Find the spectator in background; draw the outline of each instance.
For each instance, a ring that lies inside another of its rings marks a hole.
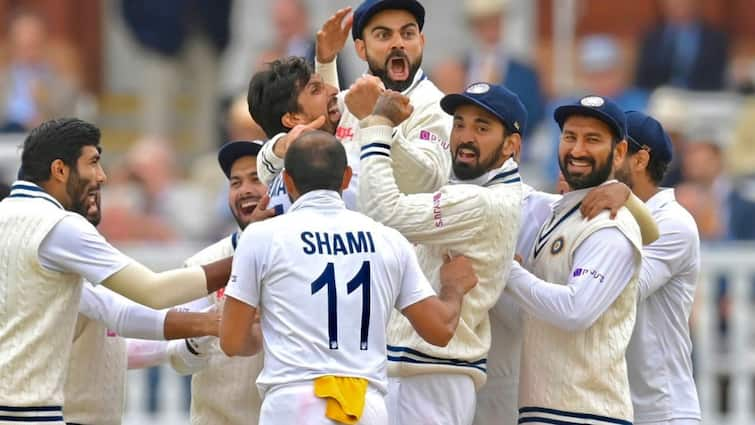
[[[193,136],[195,147],[208,151],[213,150],[219,145],[219,130],[217,117],[219,106],[219,58],[230,39],[230,22],[231,0],[122,0],[122,10],[126,25],[141,48],[145,60],[142,78],[142,133],[165,138],[177,137],[179,128],[188,127],[187,133]],[[194,105],[193,115],[185,127],[178,123],[176,103],[178,96],[189,92]]]
[[[728,42],[725,34],[711,27],[703,21],[700,11],[700,0],[661,0],[662,12],[662,20],[645,35],[641,46],[635,78],[637,86],[650,90],[666,85],[693,90],[720,90],[724,88],[725,80],[725,72],[728,56]]]
[[[148,241],[169,242],[181,240],[200,240],[207,235],[207,229],[212,223],[208,220],[198,220],[196,216],[196,207],[204,205],[210,205],[213,198],[206,196],[193,182],[180,179],[181,171],[178,167],[178,159],[170,140],[148,137],[137,141],[127,154],[123,164],[112,171],[109,183],[104,189],[109,202],[104,209],[100,231],[118,242],[141,242]]]
[[[730,226],[730,219],[733,212],[731,204],[732,186],[729,176],[724,173],[723,152],[719,141],[721,137],[703,128],[697,129],[693,128],[684,149],[684,156],[681,164],[682,182],[677,189],[683,194],[678,201],[689,210],[697,222],[702,240],[713,241],[718,241],[731,239]]]
[[[261,55],[255,68],[260,71],[265,64],[281,58],[293,56],[305,58],[314,69],[315,51],[315,38],[310,26],[310,20],[306,0],[278,0],[271,3],[272,21],[274,27],[275,37],[272,45]],[[348,88],[352,81],[343,63],[339,61],[337,65],[340,89]]]
[[[502,84],[518,95],[528,112],[527,128],[525,134],[530,130],[536,128],[544,116],[545,100],[538,75],[534,68],[514,58],[505,48],[502,42],[503,26],[506,9],[510,0],[466,0],[465,3],[468,25],[474,40],[470,54],[465,60],[466,76],[466,84],[483,81],[495,84]]]
[[[725,159],[726,169],[732,179],[733,187],[731,202],[732,215],[730,223],[731,237],[736,240],[755,240],[755,226],[752,221],[755,216],[755,100],[752,96],[744,100],[734,132],[732,142],[725,150]]]
[[[75,115],[79,91],[78,76],[73,69],[63,66],[77,61],[64,57],[73,53],[69,50],[65,50],[61,46],[56,50],[48,39],[46,25],[40,16],[29,12],[21,12],[11,20],[8,27],[9,59],[0,69],[0,132],[24,132],[51,118]]]
[[[629,84],[630,78],[627,72],[623,51],[615,37],[605,34],[595,34],[586,36],[580,40],[578,47],[578,74],[579,87],[571,94],[563,98],[557,99],[550,103],[547,109],[551,115],[557,106],[574,102],[587,95],[595,95],[612,99],[624,110],[644,111],[647,107],[648,93]],[[548,181],[556,183],[559,171],[557,151],[561,133],[560,128],[554,120],[549,123],[552,154],[547,157],[547,171]]]
[[[658,120],[667,132],[672,142],[674,153],[673,160],[669,163],[667,172],[660,187],[676,187],[682,180],[682,160],[685,150],[687,129],[690,118],[690,113],[685,92],[682,90],[669,87],[660,87],[653,92],[648,102],[648,114]]]

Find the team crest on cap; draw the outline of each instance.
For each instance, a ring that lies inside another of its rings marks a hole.
[[[605,102],[603,98],[598,96],[589,96],[581,99],[580,104],[587,107],[598,107],[602,106]]]
[[[490,88],[489,84],[485,83],[477,83],[472,85],[467,88],[466,92],[472,94],[482,94],[487,92],[491,89]]]

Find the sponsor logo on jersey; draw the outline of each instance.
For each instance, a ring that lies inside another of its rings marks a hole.
[[[109,337],[116,337],[119,335],[116,332],[109,329],[106,329],[106,336]]]
[[[216,291],[216,298],[219,300],[223,299],[224,295],[225,288],[220,288],[220,289]]]
[[[428,130],[421,130],[420,132],[419,139],[427,141],[436,142],[442,145],[446,149],[450,148],[449,143],[445,140],[439,136],[432,132]]]
[[[576,268],[573,272],[572,276],[575,277],[586,276],[590,276],[595,279],[602,283],[604,282],[605,276],[601,273],[596,270],[592,270],[585,268]]]
[[[443,227],[443,223],[440,203],[442,194],[439,192],[433,195],[433,217],[435,225],[437,228]]]
[[[349,127],[345,127],[339,126],[336,131],[336,136],[339,140],[343,141],[350,140],[354,138],[354,133],[353,128]]]

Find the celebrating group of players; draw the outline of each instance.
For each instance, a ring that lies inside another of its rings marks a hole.
[[[125,369],[169,362],[179,373],[192,374],[192,424],[632,424],[698,424],[701,418],[692,373],[688,321],[699,265],[699,241],[693,218],[675,201],[673,190],[658,187],[672,155],[671,142],[659,122],[639,112],[624,112],[610,99],[591,95],[556,109],[554,118],[560,127],[559,164],[570,191],[562,196],[540,192],[522,183],[517,163],[528,115],[517,95],[504,87],[483,82],[470,85],[463,93],[443,95],[421,70],[425,8],[414,0],[365,0],[356,10],[340,9],[318,31],[315,70],[302,57],[280,58],[252,77],[248,94],[249,112],[270,138],[267,142],[233,141],[220,148],[218,162],[229,183],[229,205],[240,230],[196,254],[178,269],[156,274],[116,250],[95,230],[100,217],[100,188],[107,178],[100,164],[99,129],[78,119],[57,119],[40,124],[25,140],[19,177],[0,210],[0,423],[119,424],[122,418]],[[350,33],[370,72],[339,94],[335,62]]]

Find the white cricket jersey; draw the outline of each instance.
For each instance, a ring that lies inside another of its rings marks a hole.
[[[501,166],[470,182],[463,184],[446,184],[436,192],[406,195],[401,194],[395,180],[392,163],[396,145],[391,136],[392,130],[389,126],[377,125],[362,129],[362,168],[364,172],[360,177],[360,201],[369,215],[384,224],[398,230],[412,242],[417,244],[417,253],[422,270],[436,289],[440,288],[440,269],[445,254],[463,255],[469,258],[479,279],[478,284],[464,296],[459,323],[454,336],[446,347],[433,346],[420,337],[405,317],[394,313],[389,328],[389,375],[396,376],[440,373],[463,374],[470,376],[479,390],[486,380],[488,350],[490,346],[490,325],[488,312],[494,305],[505,285],[510,266],[506,259],[513,259],[520,218],[522,198],[522,186],[516,162],[511,158]]]
[[[13,184],[10,195],[0,203],[0,290],[0,351],[2,358],[0,365],[0,423],[7,424],[29,423],[62,423],[63,388],[81,287],[81,277],[75,274],[47,270],[39,263],[38,252],[40,245],[58,223],[74,214],[66,211],[57,200],[32,183],[18,181]]]
[[[491,346],[488,356],[488,376],[487,381],[477,394],[475,425],[515,425],[518,419],[517,397],[518,391],[519,366],[522,338],[522,321],[520,308],[514,299],[504,291],[491,311],[490,317],[491,329]],[[551,205],[561,196],[538,191],[523,183],[523,194],[520,227],[516,245],[516,253],[525,258],[534,245],[537,233],[541,226],[552,214]]]
[[[164,339],[164,324],[167,310],[160,311],[146,307],[124,297],[102,286],[94,286],[88,282],[84,282],[79,308],[65,388],[64,418],[69,423],[115,425],[120,424],[124,409],[127,361],[127,345],[125,339],[120,336],[158,340]]]
[[[391,136],[394,142],[392,150],[394,175],[401,193],[422,193],[433,192],[448,182],[451,169],[451,159],[449,145],[452,117],[441,110],[440,103],[443,93],[429,80],[421,69],[416,72],[412,85],[401,93],[409,97],[414,109],[410,117],[394,129]],[[353,176],[350,185],[342,195],[348,209],[358,210],[358,184],[360,172],[360,145],[361,131],[358,118],[349,112],[344,101],[347,90],[338,94],[338,104],[342,114],[335,135],[343,144],[347,154],[347,161],[353,172]],[[283,159],[274,155],[273,146],[276,140],[285,134],[279,134],[264,145],[257,158],[259,178],[269,186],[271,197],[286,194],[279,174],[283,167]],[[335,61],[328,64],[316,64],[316,71],[323,76],[324,81],[338,87]],[[284,211],[290,205],[283,199]]]
[[[398,233],[358,213],[346,209],[339,194],[329,191],[314,191],[301,196],[292,206],[287,214],[254,224],[244,231],[234,257],[231,277],[225,294],[260,309],[265,362],[257,383],[262,394],[275,385],[308,381],[323,375],[353,376],[365,378],[384,394],[387,389],[386,366],[386,327],[393,307],[400,310],[435,294],[419,267],[412,246]]]
[[[634,325],[640,264],[641,237],[639,227],[626,208],[620,209],[615,219],[610,219],[607,211],[588,221],[584,219],[579,210],[583,198],[590,189],[569,192],[553,205],[553,216],[541,228],[527,262],[534,276],[514,262],[507,288],[526,312],[524,319],[519,391],[520,423],[546,424],[577,419],[595,424],[630,424],[633,416],[625,358],[626,349]]]
[[[700,267],[700,242],[696,224],[692,216],[676,201],[673,189],[660,190],[645,203],[659,226],[660,238],[653,243],[644,247],[642,269],[639,281],[639,298],[636,324],[627,353],[629,379],[637,424],[652,423],[677,419],[702,419],[693,374],[691,356],[692,347],[688,324]]]
[[[61,204],[40,187],[30,182],[18,181],[13,184],[10,195],[0,205],[0,231],[3,235],[0,261],[5,272],[0,279],[0,350],[5,358],[0,368],[0,423],[36,423],[28,417],[34,417],[45,423],[61,423],[64,387],[81,289],[82,276],[94,283],[99,283],[131,262],[106,242],[93,226],[80,215],[64,210]]]

